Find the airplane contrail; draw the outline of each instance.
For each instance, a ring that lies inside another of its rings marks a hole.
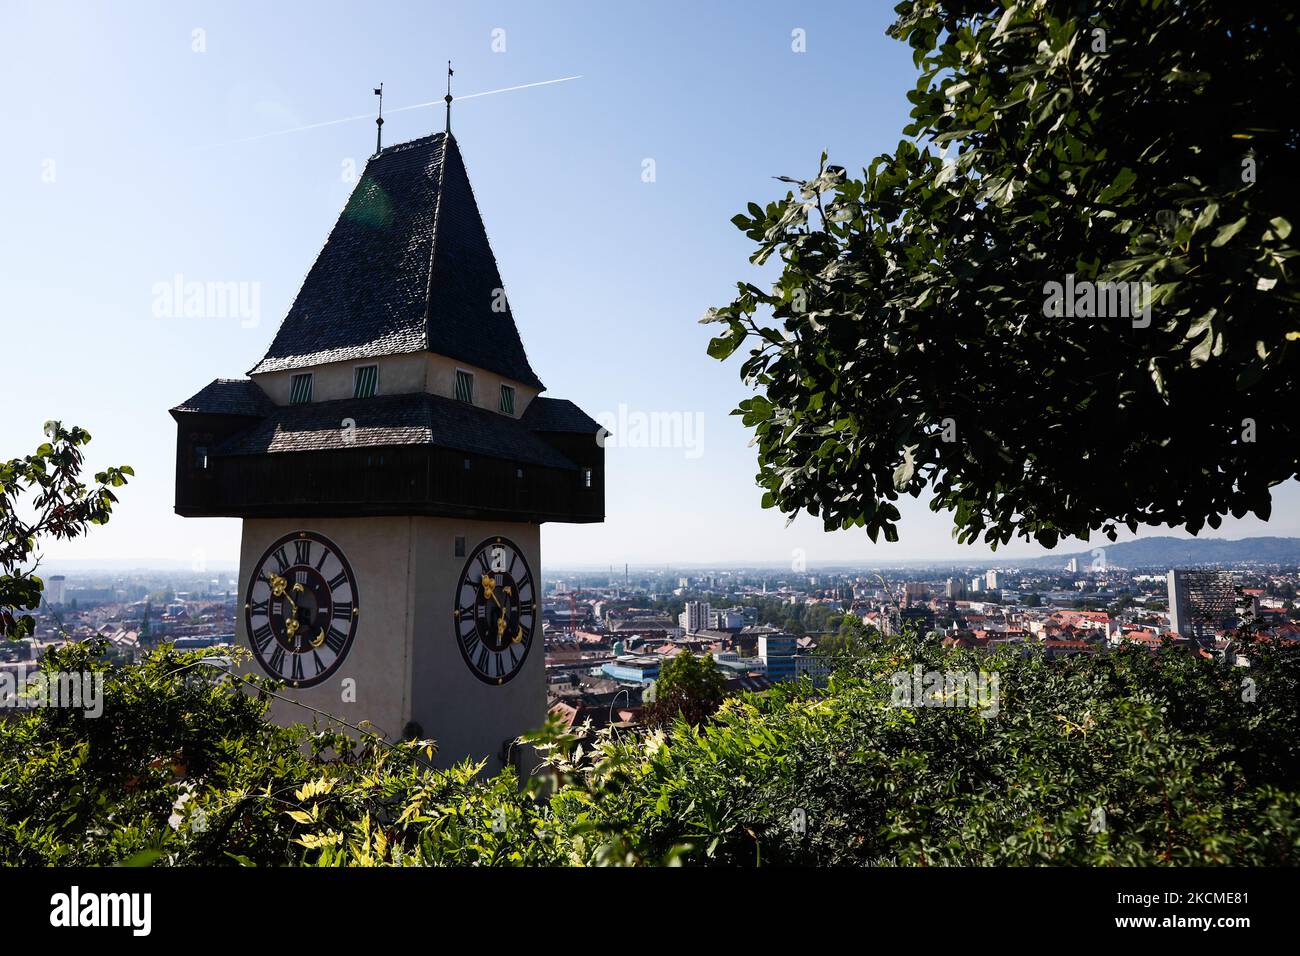
[[[278,136],[373,118],[374,114],[369,113],[264,133],[200,147],[200,151],[261,140]],[[582,74],[468,94],[454,97],[454,101],[464,100],[513,91],[561,83],[582,78]],[[443,105],[444,100],[438,100],[414,104],[389,110],[388,114]]]

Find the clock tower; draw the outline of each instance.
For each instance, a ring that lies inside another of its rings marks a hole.
[[[242,518],[237,642],[253,652],[252,670],[284,682],[284,695],[354,724],[365,720],[391,740],[416,735],[437,740],[440,764],[486,758],[492,771],[510,759],[513,738],[542,724],[547,711],[542,626],[540,527],[543,522],[599,522],[604,518],[604,464],[598,424],[571,402],[547,396],[524,351],[455,138],[448,132],[385,148],[372,157],[265,355],[243,379],[218,379],[170,411],[177,424],[176,512],[182,516]],[[278,723],[311,722],[310,711],[274,700],[271,715]]]

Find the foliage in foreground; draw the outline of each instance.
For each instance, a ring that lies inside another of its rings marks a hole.
[[[872,159],[858,177],[827,163],[777,201],[752,204],[732,221],[753,241],[755,264],[777,257],[781,272],[768,291],[743,280],[734,299],[704,318],[723,325],[708,351],[719,360],[746,346],[741,376],[758,391],[735,411],[754,432],[764,506],[821,516],[827,530],[855,527],[896,540],[899,496],[930,493],[932,510],[951,512],[958,540],[999,545],[1018,535],[1050,548],[1063,538],[1161,523],[1195,532],[1250,512],[1267,521],[1273,486],[1298,472],[1296,416],[1300,298],[1295,269],[1300,188],[1294,175],[1300,77],[1293,65],[1300,15],[1293,2],[1222,3],[1215,0],[902,0],[890,35],[910,46],[918,70],[909,122],[896,149]],[[1135,317],[1098,283],[1136,283],[1148,311]],[[1065,309],[1059,299],[1065,286],[1078,291]]]
[[[584,740],[553,725],[536,735],[554,776],[520,788],[512,772],[484,779],[470,763],[439,771],[429,768],[430,743],[360,744],[334,732],[272,726],[264,720],[266,684],[251,685],[207,666],[198,654],[163,647],[140,666],[107,666],[92,645],[68,646],[49,656],[46,668],[105,670],[104,711],[97,719],[66,709],[35,709],[0,720],[0,863],[23,865],[143,863],[277,865],[899,864],[1295,864],[1300,841],[1300,649],[1258,645],[1249,671],[1170,652],[1123,651],[1093,659],[1046,661],[1037,656],[975,656],[913,638],[889,643],[868,637],[869,650],[820,693],[805,685],[725,702],[711,721],[694,728],[683,721],[645,735],[611,732]],[[936,670],[986,670],[1000,678],[996,717],[972,708],[890,706],[892,674]]]
[[[35,621],[32,615],[21,613],[40,607],[44,583],[35,573],[38,539],[71,540],[86,533],[90,526],[108,522],[117,499],[112,489],[121,488],[134,473],[130,466],[110,467],[94,475],[94,487],[87,486],[80,476],[84,462],[82,448],[91,441],[90,433],[79,427],[66,427],[57,421],[47,421],[43,427],[47,440],[32,454],[0,462],[0,638],[20,639],[33,633]]]

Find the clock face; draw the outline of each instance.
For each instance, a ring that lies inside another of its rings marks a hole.
[[[501,685],[511,680],[522,667],[531,646],[537,609],[535,586],[531,571],[521,551],[509,539],[494,537],[481,543],[468,559],[456,588],[453,614],[457,641],[464,660],[477,677],[487,683]]]
[[[250,645],[259,664],[269,675],[296,687],[308,687],[324,681],[340,666],[350,650],[358,621],[358,593],[354,574],[343,552],[324,536],[307,530],[287,534],[272,544],[253,569],[245,594],[244,614]]]

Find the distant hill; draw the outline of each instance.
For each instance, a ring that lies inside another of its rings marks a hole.
[[[1250,562],[1269,564],[1300,564],[1300,538],[1276,537],[1256,537],[1233,540],[1223,539],[1187,539],[1162,536],[1115,544],[1101,542],[1096,546],[1104,548],[1106,564],[1132,569],[1223,564]],[[1094,559],[1092,550],[1078,552],[1053,554],[1038,558],[1017,560],[1015,566],[1040,568],[1055,567],[1064,568],[1071,558],[1078,558],[1081,571],[1090,566]]]

